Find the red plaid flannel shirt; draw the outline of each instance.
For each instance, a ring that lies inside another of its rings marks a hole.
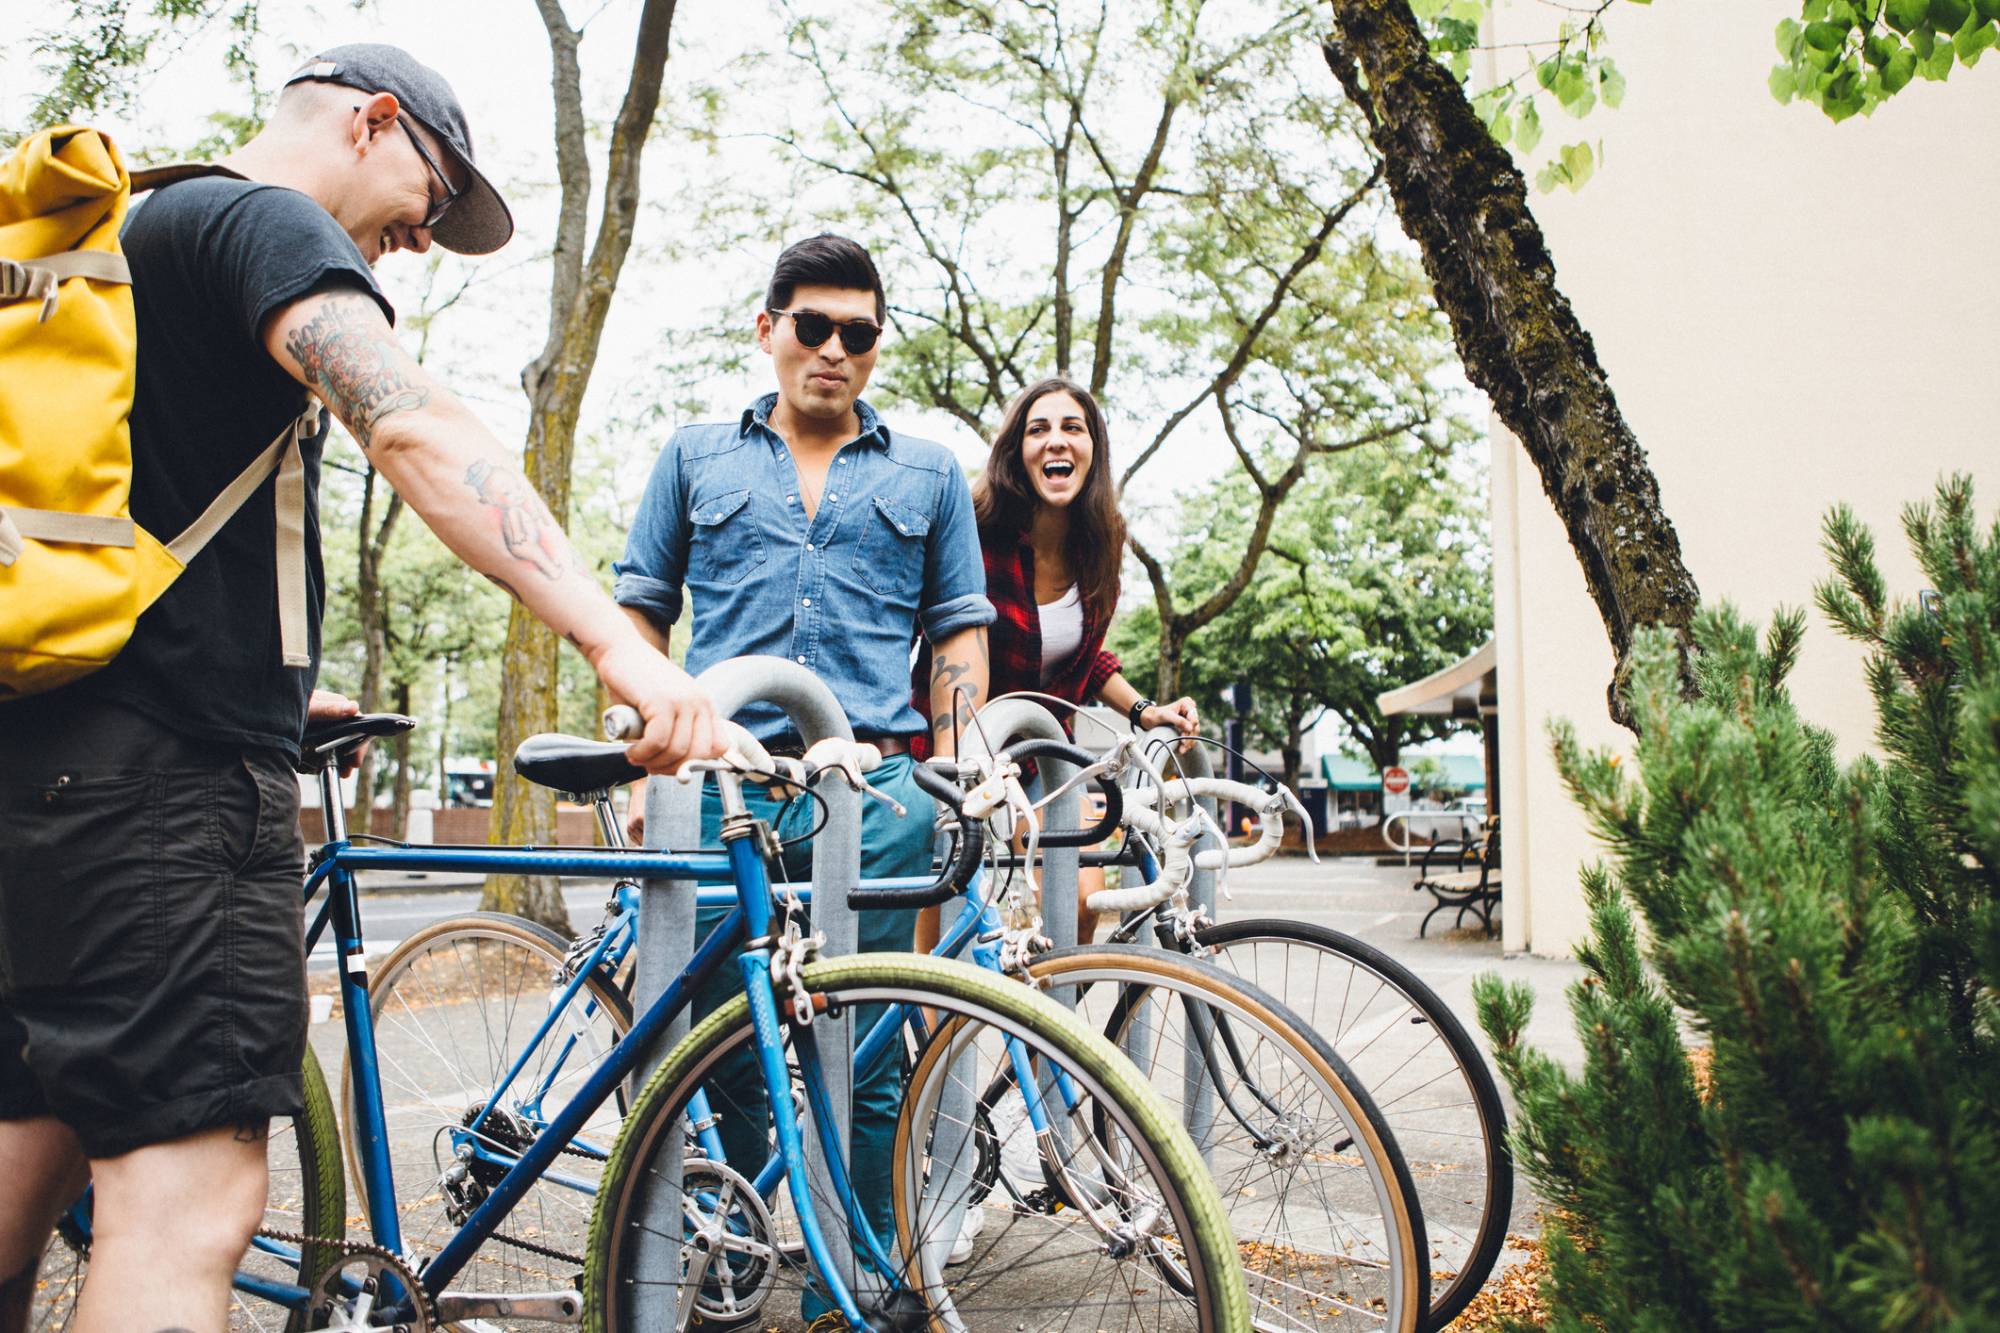
[[[987,580],[987,595],[998,615],[989,629],[990,671],[988,697],[1021,690],[1041,691],[1081,705],[1093,702],[1111,676],[1122,671],[1122,662],[1102,647],[1110,622],[1084,598],[1082,610],[1082,637],[1078,648],[1044,684],[1041,677],[1042,641],[1038,608],[1034,594],[1033,548],[1024,539],[1017,545],[995,544],[982,532],[982,548]],[[921,760],[929,754],[930,692],[933,647],[925,640],[912,672],[912,704],[925,719],[925,731],[912,738],[912,753]],[[1067,732],[1071,724],[1068,715],[1061,715]]]

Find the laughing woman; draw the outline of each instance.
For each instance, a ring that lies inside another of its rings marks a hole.
[[[1078,704],[1103,703],[1142,728],[1169,726],[1191,736],[1199,724],[1194,702],[1187,697],[1162,705],[1144,697],[1123,675],[1120,661],[1102,647],[1117,601],[1126,530],[1114,496],[1107,432],[1098,404],[1085,389],[1065,379],[1051,377],[1029,387],[1010,404],[984,470],[972,488],[990,598],[999,614],[990,631],[990,698],[1014,691],[1038,691]],[[927,645],[913,672],[913,704],[928,716],[932,664]],[[1079,941],[1091,939],[1095,915],[1079,905]],[[931,920],[919,929],[935,938]]]

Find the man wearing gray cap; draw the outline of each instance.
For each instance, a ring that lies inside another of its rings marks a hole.
[[[477,169],[465,116],[446,81],[395,47],[353,44],[318,53],[291,77],[264,131],[209,174],[157,189],[133,212],[123,235],[139,325],[131,512],[151,532],[183,530],[276,438],[295,437],[298,462],[280,465],[140,621],[128,646],[110,666],[63,689],[0,707],[0,1333],[23,1328],[54,1216],[90,1179],[95,1230],[88,1278],[71,1330],[224,1330],[231,1277],[264,1210],[266,1121],[300,1110],[305,1017],[297,784],[289,765],[308,719],[352,713],[352,702],[315,690],[324,584],[316,514],[324,418],[300,416],[308,393],[340,420],[386,479],[450,547],[582,651],[611,693],[638,706],[648,725],[630,757],[655,772],[716,751],[711,705],[684,673],[642,639],[584,567],[505,447],[399,346],[371,265],[393,250],[492,252],[513,232],[506,204]]]

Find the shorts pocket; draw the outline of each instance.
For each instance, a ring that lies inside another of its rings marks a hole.
[[[757,530],[749,505],[751,491],[746,488],[699,500],[691,508],[690,518],[692,526],[689,557],[689,580],[724,585],[736,584],[765,562],[767,554],[762,536]]]
[[[87,983],[98,993],[118,994],[149,986],[160,976],[163,945],[163,797],[170,775],[149,772],[98,777],[58,776],[40,783],[9,787],[0,797],[0,982],[10,993]],[[211,789],[205,774],[188,779],[205,793]]]
[[[913,603],[923,587],[930,518],[902,503],[878,496],[874,501],[873,511],[866,515],[864,531],[856,551],[861,579],[875,592],[898,603]]]

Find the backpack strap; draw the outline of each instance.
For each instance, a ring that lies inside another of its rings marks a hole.
[[[249,179],[239,172],[217,163],[182,162],[158,165],[130,172],[130,191],[135,194],[168,186],[184,180],[212,176],[222,176],[240,180]]]
[[[300,416],[292,421],[217,497],[189,527],[165,545],[168,552],[184,567],[195,557],[247,501],[265,479],[277,473],[274,501],[276,525],[276,561],[280,636],[283,664],[288,667],[311,666],[306,621],[308,589],[304,542],[305,516],[304,466],[301,441],[319,429],[321,408],[310,399]]]
[[[24,299],[40,301],[41,307],[38,323],[46,323],[57,310],[59,284],[73,276],[111,283],[130,284],[129,266],[121,254],[94,250],[70,250],[28,261],[0,260],[0,304]]]
[[[166,545],[183,566],[199,552],[275,470],[277,477],[274,499],[276,528],[276,565],[281,652],[285,667],[309,667],[311,663],[306,625],[307,581],[304,540],[305,499],[302,439],[319,429],[320,408],[309,399],[304,411],[255,458],[185,531]],[[218,163],[182,162],[158,165],[130,173],[132,194],[161,189],[186,180],[215,176],[247,180],[242,174]]]

